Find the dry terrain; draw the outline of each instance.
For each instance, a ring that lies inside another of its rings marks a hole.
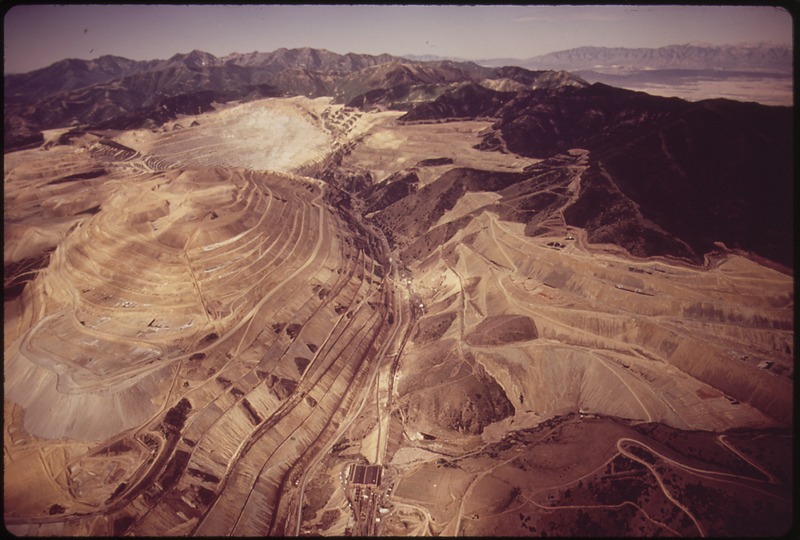
[[[589,152],[576,148],[545,162],[508,153],[475,150],[491,121],[400,124],[397,112],[363,112],[322,99],[278,98],[228,105],[154,129],[90,132],[58,145],[60,131],[45,133],[52,145],[6,154],[4,162],[4,521],[17,535],[474,535],[775,535],[789,530],[792,509],[793,279],[791,272],[722,247],[698,266],[673,258],[636,258],[614,244],[590,244],[585,230],[567,226],[562,210],[578,197]],[[436,196],[390,199],[374,190],[375,198],[342,206],[337,189],[317,178],[340,172],[365,175],[378,191],[401,177]],[[484,185],[478,170],[524,183]],[[519,211],[541,218],[521,223]]]

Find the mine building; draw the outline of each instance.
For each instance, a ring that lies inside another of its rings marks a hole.
[[[349,473],[349,481],[355,485],[370,485],[375,486],[380,485],[382,474],[382,465],[366,465],[356,464],[351,467]]]

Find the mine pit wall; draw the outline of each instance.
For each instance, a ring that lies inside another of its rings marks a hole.
[[[327,117],[325,121],[325,129],[329,130],[334,137],[333,147],[326,155],[312,159],[292,171],[297,175],[323,179],[341,164],[342,159],[351,153],[360,138],[353,139],[351,133],[354,121],[356,123],[363,113],[359,109],[350,110],[346,107],[335,115],[341,114],[348,120],[341,125],[337,123],[331,123]],[[337,140],[341,138],[347,141],[343,143]]]
[[[712,385],[740,401],[749,403],[763,412],[776,419],[790,425],[793,420],[792,391],[791,384],[754,367],[744,363],[709,346],[690,342],[683,342],[670,357],[670,362],[683,371],[702,381]]]
[[[38,313],[46,311],[47,306],[37,300],[47,297],[35,289],[43,287],[43,282],[41,278],[37,279],[35,278],[25,283],[19,296],[15,299],[4,303],[5,312],[7,316],[4,319],[4,339],[6,344],[13,343],[30,330],[39,318]],[[10,302],[14,302],[16,309],[16,320],[13,327],[8,323],[9,305]],[[41,270],[40,274],[47,271],[46,267]],[[10,353],[6,352],[7,358]]]
[[[791,424],[793,419],[793,389],[790,383],[735,358],[716,347],[696,340],[689,339],[652,324],[642,324],[634,340],[653,351],[657,351],[670,363],[682,371],[740,401],[748,403],[780,422]]]
[[[135,516],[143,516],[154,509],[152,516],[158,515],[176,497],[169,491],[175,491],[174,485],[185,477],[184,471],[195,444],[182,439],[178,440],[175,435],[176,429],[165,425],[162,419],[147,427],[157,432],[151,440],[155,445],[144,478],[138,474],[118,487],[113,496],[105,503],[110,505],[109,512],[120,511],[116,521],[109,520],[109,527],[113,527],[113,534],[121,534],[132,526],[140,532],[147,529],[149,523],[135,524]],[[370,320],[374,322],[371,326],[368,338],[348,362],[344,374],[352,379],[350,384],[344,385],[346,400],[339,408],[333,407],[332,397],[338,398],[338,392],[333,392],[325,402],[315,393],[322,415],[322,408],[340,415],[339,410],[349,411],[348,404],[358,396],[358,389],[379,359],[375,357],[391,331],[394,291],[384,279],[387,268],[376,265],[365,265],[361,274],[361,280],[369,290],[377,288],[382,281],[385,285],[368,310],[365,302],[363,311],[372,313]],[[337,209],[335,213],[341,216],[342,230],[352,227],[352,234],[344,233],[357,238],[356,247],[363,249],[366,254],[379,260],[386,265],[387,257],[384,243],[350,214]],[[26,319],[33,317],[40,307],[35,299],[48,297],[35,290],[44,286],[45,280],[37,278],[22,290]],[[312,440],[309,446],[299,446],[297,455],[311,455],[311,448],[315,448],[317,438]],[[334,427],[340,421],[336,415],[327,426]],[[201,493],[201,499],[207,499],[210,493],[207,489]],[[248,424],[253,425],[245,416],[246,411],[242,410],[240,414]],[[19,324],[28,329],[32,323],[22,324],[22,317]],[[160,503],[161,497],[166,495],[167,499]],[[286,468],[293,462],[287,459]],[[322,442],[329,435],[321,435]],[[330,357],[334,359],[340,355],[334,354]],[[197,403],[193,403],[193,408],[197,410]]]
[[[389,272],[389,249],[387,241],[379,229],[364,224],[360,216],[343,207],[341,198],[350,196],[338,188],[329,184],[325,184],[325,192],[324,199],[332,211],[336,212],[345,223],[355,231],[353,237],[357,246],[365,249],[369,255],[382,266],[384,274]],[[366,238],[366,243],[362,240]]]
[[[391,287],[384,287],[379,300],[371,307],[374,314],[370,316],[370,329],[363,344],[352,344],[357,347],[342,366],[340,373],[336,378],[344,377],[336,386],[342,385],[347,380],[345,397],[340,399],[335,392],[321,394],[324,389],[314,386],[314,405],[306,401],[295,403],[298,412],[316,417],[313,423],[322,431],[310,434],[307,446],[295,444],[297,454],[301,456],[300,468],[322,448],[338,427],[353,400],[359,395],[375,361],[380,361],[376,356],[387,338],[391,325],[389,318],[394,299]],[[283,503],[282,495],[289,479],[293,479],[290,468],[294,460],[286,460],[275,468],[271,468],[269,474],[257,480],[257,485],[253,493],[261,503],[269,501],[266,507],[262,504],[257,505],[257,518],[243,517],[241,523],[237,526],[231,523],[225,526],[239,527],[235,530],[228,528],[227,532],[236,534],[244,530],[251,533],[257,528],[268,527],[270,521],[278,523],[276,516],[282,516],[281,509],[276,513],[271,510]],[[171,494],[154,508],[153,516],[159,516],[155,520],[147,519],[135,526],[135,535],[151,532],[154,523],[159,521],[172,522],[175,518],[168,512],[164,514],[168,506],[180,505],[175,494]],[[269,443],[270,437],[265,433],[263,442],[260,436],[249,436],[243,433],[243,438],[248,440],[240,455],[243,460],[251,461],[256,458],[261,445]],[[207,506],[220,496],[223,510],[217,517],[228,514],[228,506],[233,504],[225,494],[229,492],[225,489],[218,495],[213,491],[205,490],[203,498],[207,500],[202,506]],[[379,241],[369,236],[364,237],[368,239],[358,245],[368,253],[384,253]],[[182,475],[182,470],[186,464],[181,464],[180,452],[191,453],[193,449],[184,445],[175,450],[170,449],[165,455],[174,454],[178,473]],[[214,524],[214,515],[198,526],[195,532],[202,534],[220,530]],[[115,527],[115,531],[125,531],[131,524],[126,516],[120,516],[120,525]],[[366,268],[361,281],[372,284],[370,288],[375,288],[380,279],[372,280]],[[142,515],[150,510],[144,507],[152,505],[141,499],[136,501],[141,508],[141,512],[137,511],[133,515]],[[247,449],[252,444],[259,447],[251,456],[247,457]],[[336,362],[341,355],[327,351],[331,362]],[[342,217],[343,221],[356,226],[351,217]],[[384,273],[376,268],[373,272],[377,276]],[[333,375],[329,374],[324,376],[328,380]],[[329,386],[334,381],[329,381],[325,386]],[[160,469],[165,471],[163,462]],[[259,529],[262,534],[268,531]],[[154,491],[153,496],[160,497]],[[256,503],[247,503],[249,507]],[[231,477],[231,484],[236,480]],[[249,511],[242,515],[250,515]],[[293,470],[299,470],[297,466]]]

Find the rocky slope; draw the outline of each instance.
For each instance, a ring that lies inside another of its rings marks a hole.
[[[413,107],[400,121],[440,120],[464,116],[464,108],[472,104],[470,112],[499,118],[481,144],[481,149],[506,151],[529,157],[546,158],[573,148],[589,149],[593,167],[583,180],[581,194],[565,212],[567,223],[589,229],[591,241],[615,243],[640,256],[672,254],[700,263],[704,254],[714,250],[716,242],[754,252],[785,265],[792,265],[791,227],[793,211],[790,196],[792,188],[792,108],[772,107],[726,100],[707,100],[695,103],[624,90],[597,83],[587,87],[563,86],[554,90],[535,90],[508,94],[483,89],[481,97],[466,97],[463,89],[449,91],[432,102]]]
[[[209,111],[214,103],[282,96],[333,96],[339,102],[362,106],[369,104],[392,108],[408,108],[408,103],[433,100],[453,84],[490,80],[509,79],[530,87],[538,81],[551,86],[560,84],[559,77],[517,68],[512,70],[487,68],[468,62],[416,62],[388,55],[338,54],[320,49],[303,48],[299,49],[281,49],[268,53],[233,54],[220,58],[201,51],[175,55],[169,59],[138,62],[108,55],[92,61],[69,59],[30,73],[6,75],[4,82],[4,149],[8,150],[40,142],[39,130],[75,126],[96,129],[124,129],[158,126],[181,115]]]

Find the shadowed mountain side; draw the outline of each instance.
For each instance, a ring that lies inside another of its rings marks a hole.
[[[564,88],[582,88],[589,84],[573,74],[561,71],[534,72],[515,67],[504,67],[497,70],[501,78],[494,80],[487,80],[480,83],[464,84],[445,91],[433,101],[414,105],[410,111],[398,121],[421,121],[437,119],[492,117],[521,92],[526,95],[528,90],[556,90]],[[492,88],[492,82],[497,82],[500,88]],[[504,87],[514,91],[500,91]]]
[[[155,91],[162,91],[181,82],[180,78],[193,78],[195,83],[202,82],[204,72],[216,73],[212,76],[219,83],[225,82],[225,75],[252,84],[262,83],[284,70],[302,67],[312,72],[327,75],[350,73],[383,63],[401,60],[389,55],[346,54],[341,55],[321,49],[302,48],[292,49],[281,48],[267,53],[255,52],[242,54],[236,53],[220,58],[198,50],[185,54],[177,54],[166,60],[135,61],[120,57],[104,56],[95,60],[67,59],[38,70],[22,74],[9,74],[4,77],[5,102],[32,102],[47,96],[147,72],[157,74]]]
[[[378,184],[369,190],[369,211],[374,213],[371,218],[384,232],[392,245],[403,248],[403,255],[414,259],[423,258],[471,222],[471,217],[485,210],[493,211],[502,219],[525,224],[525,236],[537,236],[555,230],[561,234],[566,223],[587,228],[589,241],[600,243],[610,243],[623,246],[636,256],[659,255],[675,255],[698,262],[703,262],[688,245],[643,216],[634,202],[624,196],[614,184],[596,171],[596,165],[586,170],[584,154],[560,155],[537,164],[526,172],[516,173],[493,172],[462,168],[452,169],[430,184],[416,191],[409,191],[405,184],[398,181]],[[444,214],[455,207],[467,193],[497,193],[496,198],[460,217],[440,223]],[[575,194],[576,180],[580,182],[580,190]]]
[[[22,114],[5,114],[4,119],[3,130],[4,134],[3,138],[4,150],[15,149],[19,150],[31,147],[34,148],[40,146],[44,141],[44,137],[36,123]]]
[[[442,69],[444,63],[436,63],[438,67],[433,77],[430,68],[422,77],[405,65],[401,65],[403,77],[398,83],[397,77],[387,76],[371,85],[381,84],[380,88],[372,90],[350,100],[349,105],[357,107],[381,106],[410,111],[401,121],[424,121],[431,118],[475,118],[494,115],[496,110],[520,91],[535,89],[555,89],[567,86],[583,87],[589,84],[579,77],[565,71],[534,71],[512,66],[503,67],[490,72],[472,69],[455,71]],[[390,65],[384,65],[379,69],[389,69]]]
[[[6,151],[15,147],[19,136],[14,127],[14,122],[25,121],[31,130],[35,125],[42,129],[83,125],[87,125],[94,129],[133,129],[143,127],[156,127],[167,121],[176,119],[178,115],[197,114],[214,110],[212,103],[225,102],[240,98],[255,99],[279,95],[275,88],[264,84],[255,86],[239,82],[233,83],[212,75],[204,78],[183,68],[171,73],[152,72],[128,77],[122,80],[99,84],[43,98],[34,104],[6,107],[4,118],[5,127],[4,142]],[[152,88],[170,86],[178,88],[152,92]],[[172,80],[168,83],[163,81],[171,76]]]
[[[639,256],[670,253],[699,263],[718,241],[761,255],[784,265],[792,266],[792,109],[724,100],[709,100],[693,103],[614,88],[598,83],[585,88],[565,87],[559,90],[520,92],[493,114],[500,118],[478,147],[488,150],[507,150],[527,157],[547,157],[574,147],[590,149],[594,173],[585,176],[583,196],[602,196],[612,207],[597,204],[591,199],[574,203],[578,206],[567,214],[571,224],[588,227],[594,238],[615,242]],[[455,109],[422,104],[402,118],[434,120],[461,114]],[[433,102],[458,101],[451,91]],[[679,243],[658,238],[668,234],[680,239]]]
[[[105,55],[94,60],[64,59],[47,67],[23,74],[5,74],[4,79],[4,99],[6,103],[29,103],[50,95],[102,83],[137,72],[145,71],[157,65],[160,61],[136,61],[117,56]]]
[[[358,95],[347,101],[347,106],[358,107],[365,110],[376,109],[383,107],[389,107],[400,110],[407,110],[422,101],[428,101],[436,99],[451,87],[447,84],[412,84],[400,84],[387,88],[382,87],[371,89],[362,94]]]
[[[404,100],[413,87],[425,88],[430,95],[429,99],[439,94],[435,90],[438,85],[445,85],[478,79],[487,76],[496,76],[493,69],[482,68],[474,64],[447,62],[415,63],[403,60],[384,64],[352,73],[343,78],[337,85],[335,97],[345,103],[357,104],[361,101],[372,101],[383,92],[385,98]],[[358,98],[363,94],[369,95],[372,99]],[[417,94],[417,99],[423,96]]]
[[[401,172],[388,178],[379,184],[375,184],[370,186],[361,193],[365,204],[367,213],[383,209],[393,203],[415,193],[418,189],[419,179],[414,170],[406,172]]]
[[[287,68],[302,65],[313,71],[332,74],[348,73],[389,62],[398,60],[398,58],[387,54],[374,55],[351,53],[342,55],[323,49],[303,47],[291,49],[281,48],[271,52],[234,53],[218,60],[228,65],[235,65],[243,67],[258,67],[266,71],[277,73]]]
[[[498,67],[496,71],[499,77],[508,79],[521,84],[531,89],[556,89],[564,87],[583,87],[588,86],[588,83],[578,76],[572,73],[558,69],[556,70],[531,70],[515,65],[507,65],[502,67]]]
[[[406,241],[420,237],[431,231],[445,212],[452,209],[465,193],[479,191],[499,191],[529,177],[529,173],[499,172],[465,168],[454,168],[440,176],[436,181],[399,199],[393,200],[388,191],[398,191],[399,196],[404,192],[392,187],[396,183],[388,183],[382,188],[383,194],[377,193],[377,189],[371,193],[373,200],[389,202],[384,208],[376,208],[377,204],[370,206],[380,211],[372,219],[386,233],[390,243],[397,245],[405,245]]]
[[[416,106],[408,113],[398,120],[405,121],[413,121],[426,120],[432,118],[473,118],[493,116],[500,107],[515,96],[516,92],[501,92],[490,89],[475,83],[463,85],[446,92],[441,96],[431,102]]]
[[[531,318],[521,315],[503,315],[484,318],[471,333],[465,336],[465,341],[471,346],[492,346],[531,340],[538,338],[538,332],[534,322]]]
[[[574,203],[564,209],[564,218],[568,224],[587,229],[587,238],[590,242],[614,244],[624,247],[634,256],[643,257],[658,255],[671,255],[688,259],[698,264],[702,262],[702,257],[684,242],[672,236],[650,220],[645,218],[636,203],[623,194],[608,174],[603,174],[597,166],[592,166],[582,175],[580,196]]]
[[[676,118],[671,118],[650,129],[643,129],[625,142],[609,140],[596,144],[598,161],[622,192],[637,204],[644,215],[686,242],[700,255],[715,249],[713,243],[720,240],[729,246],[751,251],[790,267],[793,263],[792,236],[793,210],[792,116],[790,108],[765,106],[724,100],[711,100],[695,104]]]

